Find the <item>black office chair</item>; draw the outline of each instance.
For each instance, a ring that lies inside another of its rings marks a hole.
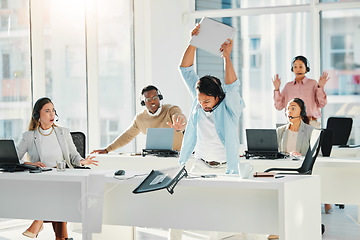
[[[329,117],[327,121],[327,125],[326,129],[331,131],[332,133],[332,145],[348,146],[347,145],[347,144],[352,128],[353,123],[353,119],[352,118],[342,117]],[[335,204],[335,206],[337,206],[341,209],[342,209],[346,208],[344,204]]]
[[[264,172],[277,171],[288,171],[284,173],[278,173],[281,174],[292,174],[311,175],[312,173],[312,169],[319,152],[322,139],[323,131],[324,130],[318,129],[314,129],[311,135],[311,139],[309,148],[306,154],[303,162],[300,168],[270,168],[264,171]]]
[[[332,130],[333,138],[332,144],[335,145],[346,145],[348,141],[351,131],[353,123],[353,119],[352,118],[342,117],[329,117],[327,121],[327,129],[331,129]]]
[[[86,138],[84,133],[80,132],[70,132],[72,138],[77,150],[81,156],[81,157],[85,159],[86,157]],[[90,169],[89,167],[81,166],[74,166],[74,168],[79,169]]]
[[[85,154],[86,150],[85,145],[86,147],[86,138],[84,133],[80,132],[70,132],[72,138],[77,150],[81,156],[81,157],[85,158]]]

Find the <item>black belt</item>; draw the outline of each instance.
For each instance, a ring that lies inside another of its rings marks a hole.
[[[226,163],[226,162],[221,163],[223,162],[211,161],[207,161],[201,158],[200,160],[201,160],[208,165],[213,166],[219,166],[227,164]]]

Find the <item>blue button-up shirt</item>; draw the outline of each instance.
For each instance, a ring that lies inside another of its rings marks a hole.
[[[240,84],[239,80],[237,80],[231,84],[225,85],[227,84],[222,83],[223,89],[226,94],[226,96],[216,109],[213,111],[216,131],[221,141],[225,147],[227,166],[226,173],[238,173],[239,153],[239,145],[240,147],[239,138],[237,132],[239,119],[241,115],[244,104],[240,92]],[[189,67],[180,67],[183,78],[194,100],[190,116],[187,125],[180,154],[180,164],[185,164],[195,148],[197,140],[197,133],[198,115],[201,108],[199,105],[197,98],[197,94],[195,86],[199,78],[194,69],[194,65]]]

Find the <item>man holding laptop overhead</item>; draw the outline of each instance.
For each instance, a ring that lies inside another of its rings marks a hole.
[[[207,75],[199,78],[195,71],[193,66],[196,47],[189,44],[183,56],[180,67],[181,74],[194,100],[186,131],[184,136],[183,145],[180,154],[180,164],[185,164],[195,149],[195,161],[190,172],[222,173],[235,174],[239,174],[239,139],[237,134],[237,130],[239,120],[244,104],[240,94],[240,83],[235,73],[230,56],[232,51],[233,41],[229,39],[221,45],[220,51],[224,60],[225,72],[225,82],[224,86],[219,79],[213,76]],[[170,229],[168,236],[168,240],[178,240],[182,239],[182,230],[178,229]],[[200,33],[200,23],[191,31],[191,37]],[[210,232],[210,239],[219,239],[218,232]]]
[[[158,89],[152,85],[148,85],[142,89],[141,94],[144,99],[140,102],[141,105],[146,107],[146,109],[136,115],[131,126],[120,135],[120,136],[104,149],[95,150],[91,153],[105,154],[115,150],[127,144],[131,141],[141,132],[146,135],[148,128],[167,128],[171,127],[175,130],[174,137],[173,150],[180,151],[183,137],[183,131],[186,125],[186,117],[182,113],[181,109],[177,106],[166,104],[160,104],[163,97]]]
[[[225,84],[221,84],[221,81],[216,77],[208,75],[199,78],[194,69],[193,63],[196,47],[192,45],[188,45],[181,61],[180,70],[187,86],[194,100],[180,155],[180,163],[185,164],[195,148],[195,154],[196,160],[191,171],[194,172],[198,171],[217,173],[225,173],[226,167],[226,173],[235,174],[239,172],[238,166],[239,160],[239,139],[237,134],[237,130],[239,120],[244,104],[240,94],[240,83],[235,73],[230,56],[232,51],[233,41],[229,39],[222,44],[220,49],[224,60],[225,74]],[[198,35],[201,30],[199,24],[191,31],[191,36]]]

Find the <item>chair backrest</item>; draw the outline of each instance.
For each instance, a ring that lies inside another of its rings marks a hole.
[[[335,145],[346,145],[348,141],[351,131],[353,122],[353,118],[339,117],[329,117],[327,121],[327,129],[331,129],[333,133],[333,139],[332,144]]]
[[[71,135],[74,143],[76,147],[77,151],[78,151],[82,158],[85,158],[86,146],[86,138],[84,133],[80,132],[70,132]]]
[[[314,164],[319,152],[323,135],[323,130],[319,129],[315,129],[312,131],[309,148],[305,156],[302,166],[298,169],[300,175],[301,174],[311,174]]]

